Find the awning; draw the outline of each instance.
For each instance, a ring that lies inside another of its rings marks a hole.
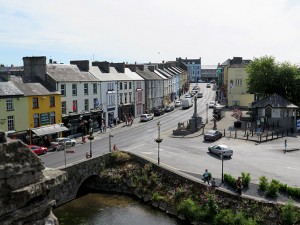
[[[44,126],[36,128],[32,128],[31,131],[35,133],[38,136],[42,136],[44,135],[57,133],[63,131],[65,131],[70,130],[68,128],[61,124],[54,124],[52,125]]]

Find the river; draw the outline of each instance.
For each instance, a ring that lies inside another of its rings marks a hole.
[[[60,225],[111,225],[162,225],[181,225],[185,224],[184,222],[148,205],[142,203],[138,200],[129,196],[125,195],[98,193],[89,193],[59,207],[53,210],[54,213],[58,219]]]

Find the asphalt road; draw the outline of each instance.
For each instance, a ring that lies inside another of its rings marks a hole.
[[[213,177],[221,178],[222,170],[222,160],[216,156],[209,154],[207,150],[208,146],[216,144],[225,144],[231,147],[234,152],[232,159],[224,159],[224,173],[228,173],[237,177],[243,172],[249,172],[254,183],[259,183],[259,177],[263,175],[271,179],[276,179],[291,186],[300,187],[300,151],[294,151],[283,154],[284,144],[284,139],[274,140],[270,142],[262,143],[258,145],[253,142],[249,142],[232,138],[223,138],[213,143],[203,142],[203,136],[191,138],[176,138],[172,137],[172,130],[176,128],[178,122],[186,122],[194,114],[194,107],[184,111],[178,108],[174,111],[163,115],[159,117],[154,117],[154,121],[140,123],[136,117],[134,124],[128,127],[121,127],[108,131],[104,134],[96,134],[91,146],[89,141],[84,144],[79,144],[71,149],[75,152],[73,153],[67,153],[65,157],[64,152],[58,152],[48,153],[42,157],[46,167],[55,168],[65,165],[65,159],[67,164],[73,162],[81,160],[85,160],[85,153],[90,151],[90,147],[92,146],[93,157],[109,152],[109,131],[112,136],[111,139],[111,145],[116,144],[119,149],[141,155],[156,163],[158,159],[158,144],[154,141],[158,136],[158,130],[157,123],[161,122],[160,135],[163,141],[160,145],[159,155],[161,164],[166,165],[172,168],[197,174],[202,174],[206,168],[212,173]],[[198,97],[198,114],[203,117],[204,123],[206,119],[206,103],[213,99],[215,92],[210,88],[206,88],[206,84],[199,84],[204,95],[200,100]],[[300,147],[299,137],[287,137],[289,147]],[[212,113],[212,108],[208,112],[209,120]]]

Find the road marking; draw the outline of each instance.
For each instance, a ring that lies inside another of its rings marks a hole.
[[[293,170],[299,170],[299,168],[287,167],[285,168]]]
[[[126,150],[124,151],[128,151],[133,149],[138,148],[142,146],[144,146],[144,144],[139,144],[141,145],[134,146],[130,148],[129,148]]]

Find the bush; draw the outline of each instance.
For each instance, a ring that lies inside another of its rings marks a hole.
[[[244,172],[242,172],[241,176],[242,174],[242,185],[245,187],[249,187],[249,184],[251,180],[250,173]]]
[[[154,193],[153,193],[151,198],[153,202],[154,201],[159,202],[160,201],[164,201],[165,199],[166,198],[157,192],[156,192]]]
[[[279,186],[280,182],[274,179],[272,179],[272,180],[268,187],[266,192],[266,196],[273,198],[278,196],[279,188]]]
[[[127,161],[131,159],[131,156],[127,153],[126,153],[119,151],[115,151],[111,153],[112,160],[113,158],[115,161],[116,162],[123,162]]]
[[[215,217],[213,221],[213,224],[216,225],[256,225],[257,223],[254,219],[250,218],[248,218],[241,212],[234,213],[231,209],[222,209]]]
[[[266,191],[268,189],[269,183],[268,185],[268,180],[265,176],[261,176],[260,178],[259,176],[259,187],[262,191]]]
[[[235,189],[236,187],[236,179],[232,176],[228,174],[224,174],[224,181],[231,187]]]
[[[178,212],[184,215],[186,219],[187,219],[191,221],[197,220],[195,221],[201,221],[204,219],[205,215],[205,214],[199,205],[190,198],[189,198],[180,202],[180,203],[177,208]]]
[[[299,213],[298,213],[296,208],[290,201],[284,205],[281,209],[281,216],[284,224],[287,225],[292,225],[297,223],[299,219]]]
[[[300,198],[300,189],[299,188],[291,187],[287,187],[286,192],[288,195],[298,198]]]

